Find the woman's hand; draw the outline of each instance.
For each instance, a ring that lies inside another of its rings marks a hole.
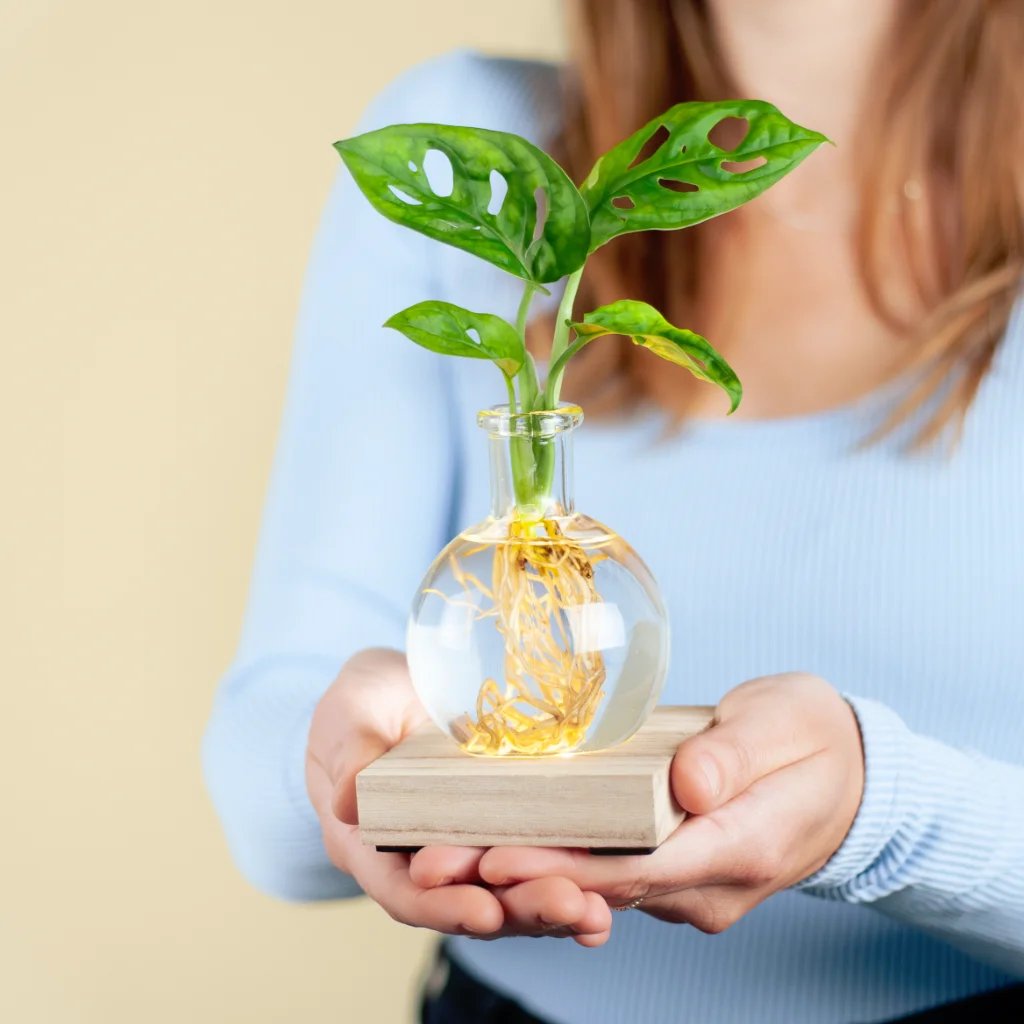
[[[723,931],[767,897],[807,877],[823,866],[843,842],[859,809],[864,783],[864,763],[859,729],[852,709],[825,680],[805,674],[788,674],[752,680],[729,692],[719,705],[713,727],[680,745],[670,773],[674,796],[691,815],[652,856],[595,857],[583,851],[536,848],[496,848],[485,853],[477,866],[482,879],[494,886],[558,877],[570,880],[586,891],[599,893],[615,906],[642,899],[641,910],[665,921],[688,923],[710,934]]]
[[[429,719],[413,690],[403,654],[388,650],[367,650],[350,659],[319,703],[312,721],[306,757],[307,790],[322,826],[325,845],[331,862],[358,881],[363,890],[398,921],[440,932],[490,938],[513,934],[570,937],[585,945],[598,945],[607,940],[612,918],[605,901],[562,878],[540,879],[490,890],[482,886],[477,867],[484,851],[477,849],[435,848],[418,853],[411,872],[409,855],[380,853],[359,841],[355,783],[357,773]],[[442,863],[444,876],[437,875]]]

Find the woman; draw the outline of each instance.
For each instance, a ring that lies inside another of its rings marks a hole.
[[[620,238],[588,270],[580,309],[622,297],[646,299],[713,341],[745,381],[745,404],[728,422],[716,395],[631,346],[590,345],[563,389],[592,417],[576,443],[581,507],[637,544],[665,590],[677,641],[664,702],[720,704],[716,727],[682,747],[672,769],[675,795],[694,816],[651,858],[591,858],[554,850],[426,850],[412,858],[361,847],[355,828],[354,774],[424,719],[401,657],[406,606],[425,567],[447,539],[486,508],[485,446],[471,426],[476,409],[496,395],[477,361],[445,361],[378,330],[388,314],[430,296],[514,316],[515,283],[467,257],[380,220],[343,173],[326,210],[308,276],[288,405],[241,648],[219,694],[204,746],[207,779],[240,869],[261,889],[289,900],[344,897],[364,890],[397,919],[451,936],[424,1005],[425,1021],[541,1020],[563,1024],[670,1021],[881,1021],[920,1011],[981,1017],[1021,1004],[1012,983],[1024,970],[1024,316],[1013,311],[1024,269],[1024,5],[1018,0],[857,0],[592,0],[577,5],[576,58],[563,111],[556,68],[457,53],[409,72],[372,105],[361,129],[422,119],[514,130],[554,150],[580,179],[598,154],[676,101],[734,95],[760,97],[835,140],[757,202],[691,231]],[[550,306],[530,328],[539,356],[550,333]]]

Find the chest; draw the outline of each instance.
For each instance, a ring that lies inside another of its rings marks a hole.
[[[723,693],[745,679],[792,669],[819,673],[841,690],[884,701],[901,713],[912,727],[963,746],[982,733],[994,707],[1024,718],[1024,483],[1024,446],[1011,443],[980,458],[914,460],[880,450],[834,452],[681,438],[658,444],[643,432],[586,425],[575,441],[576,506],[624,536],[646,561],[661,586],[671,617],[673,654],[664,703],[716,703]],[[463,524],[481,518],[488,506],[488,471],[484,444],[468,449],[461,509]]]
[[[881,319],[865,292],[852,239],[845,234],[800,230],[752,210],[745,217],[725,218],[707,234],[701,309],[676,311],[681,323],[705,335],[726,357],[744,383],[744,399],[739,416],[757,419],[810,414],[844,405],[870,392],[897,373],[910,356],[909,341]],[[652,393],[663,404],[672,408],[674,384],[654,361],[640,365]],[[689,414],[714,415],[721,404],[713,390],[704,386],[688,387],[684,404]],[[893,288],[894,273],[886,277]]]

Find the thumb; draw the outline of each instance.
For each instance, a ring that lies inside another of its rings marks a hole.
[[[429,717],[426,710],[418,700],[408,674],[404,655],[395,651],[371,649],[358,653],[345,664],[315,710],[308,741],[309,752],[322,767],[331,787],[330,810],[336,818],[348,825],[359,824],[354,780],[360,771],[399,743]]]
[[[360,771],[375,761],[393,747],[400,739],[364,727],[353,731],[346,739],[345,748],[339,763],[332,798],[332,811],[339,820],[348,825],[359,825],[356,792],[356,777]]]
[[[671,769],[671,783],[674,797],[683,809],[693,814],[706,814],[716,809],[746,790],[760,778],[814,754],[819,749],[789,686],[767,685],[768,679],[745,684],[729,693],[719,706],[711,728],[684,741],[676,752]]]
[[[427,712],[418,701],[413,700],[391,710],[391,714],[362,714],[357,721],[350,721],[340,749],[333,781],[332,809],[336,817],[345,824],[358,825],[358,815],[356,791],[356,777],[361,771],[400,743],[414,730],[429,720]]]

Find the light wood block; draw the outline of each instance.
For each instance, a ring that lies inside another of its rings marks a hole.
[[[463,752],[452,739],[431,724],[420,729],[357,775],[356,784],[362,843],[389,849],[414,849],[429,845],[499,846],[530,845],[589,848],[595,852],[649,852],[661,844],[685,817],[671,795],[668,769],[681,741],[704,730],[712,721],[713,707],[657,707],[643,727],[627,742],[609,750],[587,754],[541,758],[507,758],[472,756]]]

